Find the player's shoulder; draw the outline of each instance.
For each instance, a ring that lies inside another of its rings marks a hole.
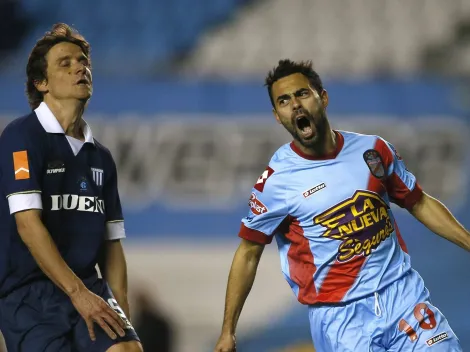
[[[291,143],[286,143],[276,150],[272,156],[268,164],[269,167],[276,171],[277,176],[279,176],[288,173],[292,170],[292,166],[296,163],[296,155],[293,151],[291,147]]]
[[[381,136],[372,134],[367,134],[349,131],[341,130],[336,131],[338,132],[343,136],[345,143],[350,142],[358,141],[367,142],[376,142],[380,140],[385,141]]]
[[[401,160],[401,157],[398,152],[392,144],[380,135],[372,134],[363,134],[354,132],[346,131],[339,131],[343,136],[345,145],[349,146],[353,146],[354,150],[362,150],[366,149],[368,150],[372,149],[377,151],[388,163],[394,156]]]
[[[111,151],[105,146],[95,138],[93,138],[95,146],[100,154],[104,159],[109,167],[113,167],[114,161]]]
[[[294,156],[291,148],[289,144],[285,144],[275,151],[265,169],[261,174],[254,185],[254,189],[260,193],[285,189],[286,179],[290,174],[292,169]]]
[[[36,113],[32,112],[28,114],[18,117],[14,119],[6,125],[1,134],[2,139],[9,138],[17,138],[22,135],[29,138],[36,138],[41,135],[41,126],[37,118]]]
[[[337,130],[343,136],[345,145],[349,145],[360,144],[371,145],[375,149],[393,149],[393,145],[380,135],[372,134],[366,134],[341,130]]]

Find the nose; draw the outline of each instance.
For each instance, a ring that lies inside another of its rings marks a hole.
[[[298,98],[294,96],[293,96],[291,100],[292,102],[292,107],[294,111],[300,109],[302,106],[301,107],[300,102]]]
[[[80,62],[78,62],[76,66],[75,71],[76,73],[80,73],[85,74],[86,72],[87,66],[84,64]]]

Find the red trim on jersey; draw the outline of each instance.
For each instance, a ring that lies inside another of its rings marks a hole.
[[[365,261],[365,256],[357,256],[347,262],[343,263],[336,260],[335,262],[331,267],[322,284],[316,299],[316,303],[336,303],[341,302],[344,297],[354,284]]]
[[[289,216],[281,225],[279,229],[291,243],[287,255],[289,267],[289,275],[291,280],[299,286],[298,299],[301,304],[310,304],[315,303],[317,294],[313,276],[317,269],[314,263],[314,257],[310,248],[309,240],[304,235],[304,231],[297,219]]]
[[[400,245],[400,246],[405,253],[408,253],[408,250],[405,242],[401,235],[400,231],[396,222],[395,220],[394,223],[395,232],[397,236],[398,241]]]
[[[345,263],[341,263],[337,259],[331,267],[325,278],[319,291],[317,302],[332,303],[341,302],[347,293],[354,284],[359,274],[366,259],[364,256],[357,256]],[[382,183],[382,181],[371,174],[369,174],[367,189],[381,195],[385,189],[385,187]],[[386,169],[390,164],[390,159],[382,151],[383,147],[387,147],[380,139],[374,147],[381,153]]]
[[[394,157],[392,153],[386,144],[382,139],[378,138],[375,144],[374,149],[378,151],[380,154],[383,160],[386,174],[388,174],[387,171],[391,164],[393,163]]]
[[[413,190],[410,190],[407,186],[394,171],[387,180],[386,185],[387,191],[394,203],[403,208],[411,210],[416,203],[420,200],[423,192],[417,181]],[[379,151],[382,157],[387,170],[394,160],[394,156],[392,152],[382,139],[378,139],[374,148]]]
[[[249,228],[243,223],[242,222],[238,236],[241,238],[260,244],[270,244],[272,241],[272,236],[269,236],[257,230]]]
[[[336,147],[334,151],[332,153],[324,155],[325,156],[318,157],[306,154],[299,149],[292,140],[290,144],[291,149],[297,154],[303,158],[310,160],[322,160],[335,159],[337,156],[341,151],[344,145],[344,138],[341,133],[337,132],[339,131],[334,131],[335,134],[337,138],[336,139]]]

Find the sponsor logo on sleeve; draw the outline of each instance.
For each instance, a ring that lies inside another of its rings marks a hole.
[[[26,150],[22,151],[18,151],[13,153],[14,170],[15,174],[15,180],[20,180],[29,179],[30,177],[30,171],[28,159],[28,155]]]
[[[442,333],[437,335],[427,340],[426,343],[428,346],[429,347],[433,346],[433,345],[443,341],[449,337],[446,331]]]
[[[251,210],[253,214],[258,215],[268,212],[268,208],[258,199],[257,200],[256,194],[252,193],[249,201],[249,205]]]
[[[255,185],[254,184],[254,188],[260,192],[263,192],[265,184],[267,180],[274,172],[274,170],[270,167],[268,166],[266,169],[258,179]]]

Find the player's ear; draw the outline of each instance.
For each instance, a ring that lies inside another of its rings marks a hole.
[[[36,80],[34,81],[34,85],[39,92],[46,93],[48,92],[47,84],[47,80],[43,79],[45,80],[40,81]]]
[[[277,112],[275,108],[273,108],[272,111],[275,118],[278,123],[281,124],[281,121]]]
[[[329,102],[328,94],[326,90],[322,90],[320,96],[324,110],[326,110],[327,107]]]

